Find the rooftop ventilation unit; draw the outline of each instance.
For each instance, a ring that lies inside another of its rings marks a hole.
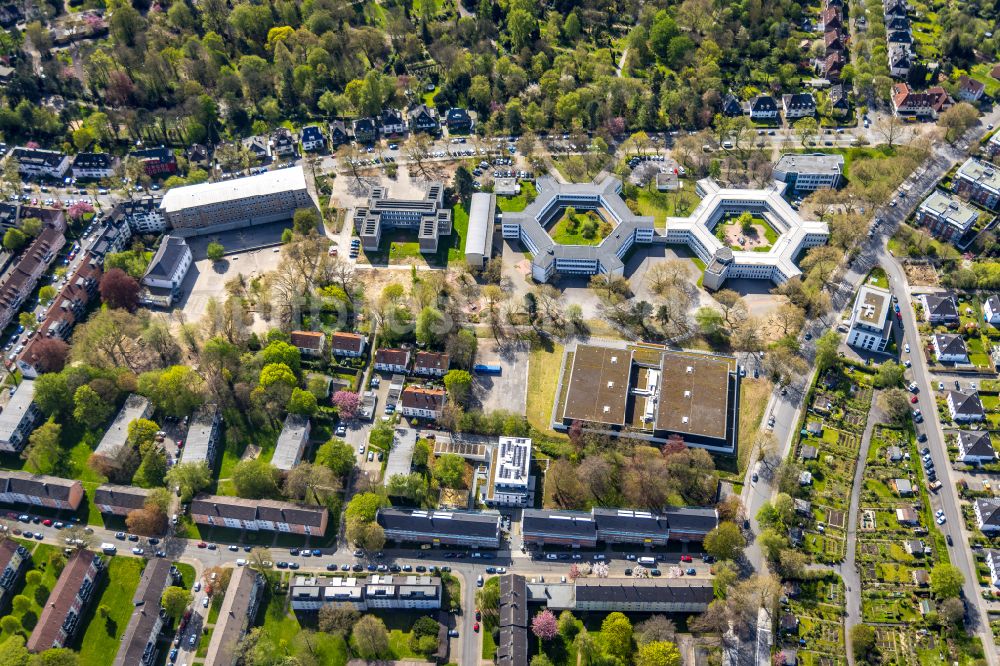
[[[689,398],[691,397],[691,393],[690,390],[685,390],[684,392],[684,396],[685,398]]]
[[[682,419],[682,424],[687,424],[689,420],[690,419],[686,416],[683,416]]]
[[[610,406],[606,405],[604,405],[603,408],[603,413],[607,414],[608,413],[610,412]]]
[[[610,389],[614,388],[614,382],[612,381],[608,381],[607,384],[607,388]]]
[[[687,366],[686,369],[686,373],[689,374],[693,374],[693,367],[691,366]]]

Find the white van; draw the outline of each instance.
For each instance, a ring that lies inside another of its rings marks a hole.
[[[638,563],[645,566],[655,566],[657,562],[656,558],[652,557],[645,556],[637,558]]]
[[[110,555],[115,555],[117,551],[116,545],[112,543],[102,543],[101,548],[104,553]]]

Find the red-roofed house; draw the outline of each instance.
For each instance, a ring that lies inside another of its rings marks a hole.
[[[326,334],[321,332],[307,331],[292,331],[290,334],[290,343],[298,349],[303,356],[310,356],[315,357],[322,356],[325,348]]]
[[[404,349],[397,349],[381,348],[376,351],[374,361],[374,368],[379,371],[390,372],[406,373],[409,363],[409,351]]]
[[[400,397],[401,411],[404,416],[432,419],[439,419],[446,401],[446,391],[439,389],[427,389],[411,386],[405,388]]]
[[[940,87],[929,88],[926,93],[914,93],[906,83],[896,83],[892,89],[892,100],[896,116],[914,116],[921,119],[936,119],[940,113],[952,106],[953,101],[944,89]]]
[[[960,99],[970,102],[975,102],[981,99],[985,91],[985,85],[977,80],[971,78],[965,75],[959,77],[957,94]]]
[[[365,337],[357,333],[341,332],[336,332],[330,335],[330,344],[333,356],[361,357],[365,348]]]
[[[424,351],[419,351],[415,356],[413,368],[414,374],[437,377],[443,377],[448,371],[450,363],[450,358],[447,353],[443,353]]]

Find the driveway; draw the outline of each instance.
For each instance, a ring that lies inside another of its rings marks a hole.
[[[396,427],[393,447],[389,454],[386,466],[384,478],[387,480],[396,475],[408,475],[411,470],[411,463],[417,437],[417,431],[408,426],[405,421],[401,421],[400,425]]]

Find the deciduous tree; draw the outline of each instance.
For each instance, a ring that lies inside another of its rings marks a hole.
[[[384,622],[374,614],[363,615],[354,626],[352,632],[352,642],[359,656],[363,659],[370,661],[388,656],[389,652],[389,636]]]
[[[139,282],[120,268],[113,268],[104,273],[101,279],[99,289],[102,301],[112,308],[121,308],[133,313],[137,309],[139,302]]]
[[[543,609],[536,614],[532,620],[532,632],[539,638],[546,641],[551,640],[559,634],[557,617],[548,609]]]
[[[176,621],[180,619],[193,600],[192,594],[182,587],[174,586],[169,586],[164,591],[161,598],[161,604],[164,610],[169,617]]]

